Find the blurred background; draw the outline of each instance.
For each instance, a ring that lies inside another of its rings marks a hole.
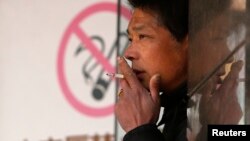
[[[117,127],[113,111],[113,107],[116,99],[116,84],[115,80],[111,80],[105,73],[116,72],[116,56],[123,51],[127,43],[126,28],[130,16],[130,12],[125,0],[123,5],[117,0],[29,0],[24,1],[8,0],[0,0],[0,141],[70,141],[101,140],[110,141],[114,140],[115,131]],[[121,38],[118,42],[118,34]]]

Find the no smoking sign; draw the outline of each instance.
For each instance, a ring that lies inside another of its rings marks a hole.
[[[115,43],[117,39],[115,32],[116,28],[116,23],[108,23],[113,20],[108,20],[111,15],[116,19],[117,13],[117,3],[106,3],[99,3],[89,6],[78,14],[69,25],[63,35],[59,48],[57,60],[57,73],[60,86],[65,97],[69,104],[76,110],[85,115],[96,117],[106,116],[113,113],[114,102],[110,102],[110,98],[115,97],[111,95],[106,95],[106,93],[114,92],[114,89],[110,89],[113,82],[104,76],[106,72],[115,72],[115,68],[114,63],[116,55],[116,45]],[[128,21],[131,15],[128,9],[124,7],[121,7],[121,14],[122,18]],[[113,35],[109,30],[115,30]]]

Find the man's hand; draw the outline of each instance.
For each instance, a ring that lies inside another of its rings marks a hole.
[[[151,79],[149,89],[150,87],[150,92],[144,88],[135,75],[132,70],[128,65],[124,58],[118,58],[118,67],[120,71],[124,76],[124,77],[125,78],[120,80],[120,85],[122,89],[122,93],[119,97],[118,101],[115,106],[115,113],[119,122],[123,129],[127,132],[139,126],[150,123],[156,123],[158,119],[160,110],[159,86],[160,80],[160,76],[158,75],[154,75]]]
[[[217,90],[212,94],[211,93],[211,87],[206,89],[206,91],[202,96],[200,103],[200,120],[203,125],[212,124],[237,124],[242,116],[242,111],[240,106],[238,102],[237,95],[238,79],[238,75],[243,65],[243,61],[238,61],[232,65],[231,70],[228,75],[223,82],[219,89]]]

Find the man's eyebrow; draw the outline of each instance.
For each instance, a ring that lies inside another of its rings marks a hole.
[[[133,27],[132,28],[133,31],[137,31],[138,32],[145,28],[146,27],[145,24],[140,24],[136,25]],[[126,31],[129,36],[130,34],[129,29],[126,30]]]
[[[138,31],[143,30],[141,29],[145,28],[145,25],[144,24],[140,24],[135,26],[134,25],[133,30]]]
[[[138,31],[143,30],[141,29],[145,28],[145,24],[137,24],[139,25],[134,25],[136,26],[132,27],[133,30]]]

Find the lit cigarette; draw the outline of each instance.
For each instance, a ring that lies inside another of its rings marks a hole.
[[[124,77],[124,75],[123,74],[109,73],[105,74],[108,76],[109,76],[113,78],[119,78],[123,79]]]

